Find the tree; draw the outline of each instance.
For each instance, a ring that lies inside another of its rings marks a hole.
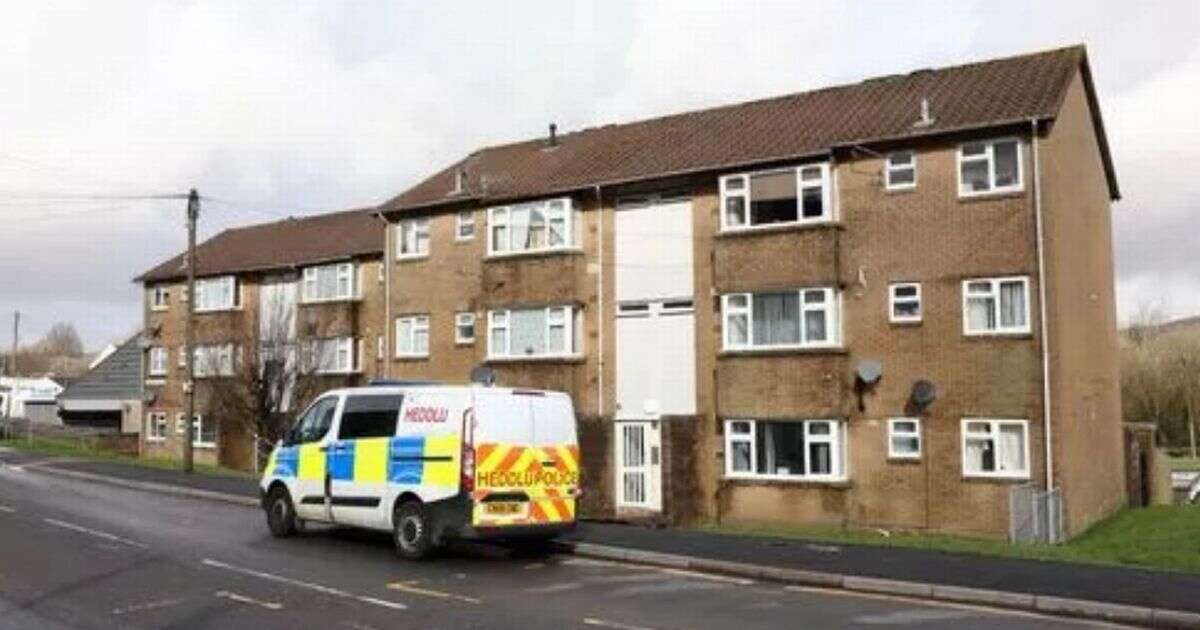
[[[70,322],[59,322],[54,324],[36,345],[37,349],[46,354],[53,356],[82,357],[84,353],[83,343],[75,327]]]

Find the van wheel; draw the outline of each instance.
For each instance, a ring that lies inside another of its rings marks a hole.
[[[268,526],[273,537],[279,538],[291,536],[297,532],[297,521],[293,504],[285,487],[275,486],[269,491],[266,503],[266,514]]]
[[[393,521],[395,546],[399,555],[410,560],[420,560],[428,556],[433,547],[432,540],[432,534],[428,515],[424,505],[416,501],[409,501],[398,506],[394,513]]]

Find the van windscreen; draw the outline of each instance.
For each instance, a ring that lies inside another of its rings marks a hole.
[[[348,440],[382,437],[390,437],[395,435],[399,413],[403,397],[399,395],[353,395],[346,397],[337,439]]]

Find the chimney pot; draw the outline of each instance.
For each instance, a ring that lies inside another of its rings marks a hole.
[[[553,147],[558,145],[556,130],[557,132],[557,127],[556,123],[549,123],[549,146]]]

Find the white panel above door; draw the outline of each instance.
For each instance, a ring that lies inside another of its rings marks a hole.
[[[619,204],[615,216],[614,250],[616,267],[615,276],[615,292],[617,301],[644,300],[693,296],[694,290],[693,257],[692,206],[690,199],[676,199],[662,200],[652,199]]]

